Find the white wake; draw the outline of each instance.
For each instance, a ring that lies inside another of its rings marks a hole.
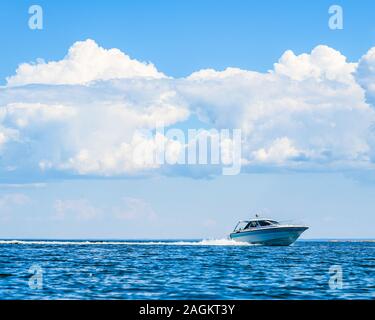
[[[136,241],[112,241],[102,240],[104,241],[96,240],[77,240],[73,241],[65,240],[0,240],[0,244],[31,245],[138,245],[147,246],[154,245],[177,246],[249,246],[250,244],[243,242],[237,242],[233,240],[222,238],[224,239],[209,239],[193,241],[178,240],[174,241],[165,241],[167,240],[153,241],[142,240]]]

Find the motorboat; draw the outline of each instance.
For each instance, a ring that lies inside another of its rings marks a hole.
[[[253,244],[276,246],[288,246],[295,242],[304,231],[308,229],[308,226],[286,223],[282,223],[272,219],[260,218],[257,214],[255,219],[244,221],[239,221],[233,231],[229,236],[232,240],[240,242],[245,242]]]

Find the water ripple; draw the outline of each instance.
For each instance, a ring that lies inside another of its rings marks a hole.
[[[0,240],[0,299],[375,299],[374,277],[375,257],[375,242],[319,242],[299,241],[289,247],[269,247],[242,245],[225,239],[219,240],[187,241],[49,241]],[[343,272],[343,289],[331,289],[329,283],[331,275],[329,271],[331,266],[340,266]],[[34,265],[40,266],[43,273],[42,288],[30,288],[29,283],[33,278],[28,269]]]

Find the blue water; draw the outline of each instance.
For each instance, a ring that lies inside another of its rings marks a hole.
[[[375,242],[365,242],[298,241],[291,247],[268,247],[244,245],[237,245],[227,240],[191,241],[140,241],[136,242],[116,241],[101,242],[89,241],[16,241],[0,240],[0,299],[361,299],[375,299]],[[329,283],[330,277],[329,268],[336,265],[342,270],[342,287],[330,288]],[[29,272],[32,265],[39,270],[38,276]]]

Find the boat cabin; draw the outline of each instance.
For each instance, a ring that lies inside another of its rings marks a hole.
[[[233,232],[239,232],[245,230],[256,228],[267,227],[280,224],[278,222],[270,219],[252,219],[254,220],[244,221],[240,221],[236,226]]]

